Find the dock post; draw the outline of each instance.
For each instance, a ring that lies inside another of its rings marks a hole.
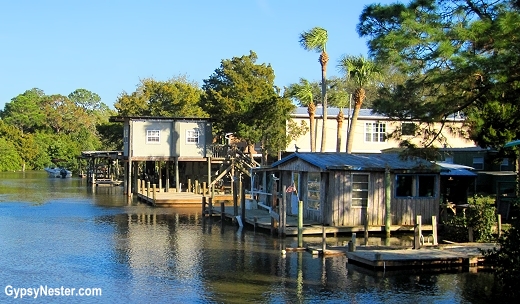
[[[146,200],[148,201],[148,200],[150,196],[150,191],[151,183],[149,180],[147,183],[147,196]]]
[[[199,194],[199,182],[200,181],[196,180],[194,182],[194,192],[195,194]]]
[[[233,215],[235,218],[238,214],[238,191],[235,190],[237,189],[233,189],[232,191],[233,197]],[[236,182],[232,182],[232,188],[236,188],[237,187],[237,183]],[[232,180],[233,180],[237,177],[233,177]]]
[[[223,224],[225,217],[225,203],[223,202],[221,202],[221,221]]]
[[[202,192],[202,195],[206,195],[206,182],[203,182],[202,185],[202,190],[203,188]]]
[[[146,182],[147,181],[143,180],[141,182],[141,194],[143,194],[144,196],[146,187]]]
[[[206,216],[205,215],[206,207],[206,198],[204,195],[202,198],[202,217]]]
[[[323,222],[322,231],[322,254],[325,255],[326,247],[326,232],[325,225]]]
[[[156,203],[156,184],[153,184],[153,188],[152,191],[153,189],[152,198],[152,203],[155,207]]]
[[[191,187],[191,179],[188,179],[188,183],[186,192],[192,192]]]
[[[287,198],[287,194],[286,189],[287,191],[287,186],[284,185],[282,189],[282,197],[280,209],[280,233],[282,237],[286,237],[286,210]]]
[[[497,215],[497,223],[498,237],[501,237],[502,230],[502,226],[501,215],[500,213],[498,214]]]
[[[385,171],[385,234],[387,239],[389,239],[391,234],[391,186],[391,180],[390,169],[387,167]]]
[[[243,187],[242,180],[240,180],[240,198],[241,212],[241,216],[242,222],[245,226],[246,220],[246,215],[245,196],[245,188]]]
[[[365,218],[364,229],[364,233],[365,245],[368,245],[369,229],[369,220],[368,209],[369,208],[365,209]]]
[[[209,216],[212,216],[213,212],[213,200],[211,197],[208,199],[209,203]]]
[[[137,193],[140,194],[141,194],[141,179],[137,179]]]
[[[303,230],[303,201],[299,201],[298,204],[298,247],[301,248],[303,247],[303,242],[302,238]]]
[[[432,216],[432,226],[433,244],[434,246],[438,245],[437,232],[437,221],[436,216]]]
[[[352,233],[352,239],[351,237],[352,247],[352,251],[356,251],[356,241],[357,243],[356,239],[357,235],[356,233]]]
[[[469,242],[473,242],[474,240],[474,231],[473,227],[468,227],[468,240]]]
[[[421,224],[422,226],[421,219],[421,215],[417,215],[416,218],[416,220],[414,232],[414,249],[420,249],[421,245],[422,229]]]

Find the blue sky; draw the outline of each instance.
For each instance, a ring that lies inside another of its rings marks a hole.
[[[144,1],[124,0],[0,0],[0,109],[14,97],[32,88],[39,88],[48,95],[57,94],[67,95],[80,87],[101,95],[103,102],[111,107],[122,92],[132,93],[143,77],[163,81],[183,74],[200,85],[220,66],[221,60],[248,55],[251,49],[258,54],[257,63],[270,63],[275,72],[277,86],[282,87],[297,82],[302,77],[312,81],[320,79],[319,54],[303,50],[298,41],[300,33],[316,26],[325,28],[328,32],[327,50],[330,56],[328,76],[340,76],[335,65],[343,54],[367,55],[366,40],[359,38],[355,28],[363,7],[372,3],[390,4],[397,0],[212,0],[148,0]]]

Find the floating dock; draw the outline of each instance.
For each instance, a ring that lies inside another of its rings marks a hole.
[[[359,247],[354,251],[345,253],[348,259],[348,263],[359,265],[374,270],[396,269],[439,268],[464,267],[474,267],[482,264],[484,257],[480,250],[491,249],[499,245],[492,243],[461,243],[457,244],[444,244],[433,247],[425,247],[418,249],[389,249],[368,248]]]

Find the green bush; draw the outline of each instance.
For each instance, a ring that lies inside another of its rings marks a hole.
[[[469,227],[473,227],[473,240],[477,242],[486,242],[493,241],[495,238],[493,232],[497,224],[496,214],[495,211],[496,209],[494,205],[495,201],[493,197],[477,195],[469,199],[468,203],[469,205],[465,213],[461,213],[448,219],[444,224],[443,237],[448,240],[456,242],[469,242]]]

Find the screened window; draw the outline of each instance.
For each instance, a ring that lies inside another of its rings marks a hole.
[[[386,127],[385,123],[382,123],[377,122],[373,123],[366,123],[365,126],[365,141],[368,142],[384,142],[386,137]]]
[[[365,174],[353,174],[352,177],[352,206],[359,207],[367,207],[368,205],[369,175]]]
[[[413,175],[411,174],[407,175],[404,174],[400,175],[396,175],[395,193],[397,197],[435,197],[436,195],[435,189],[436,177],[433,175]]]
[[[199,143],[200,134],[198,130],[188,130],[187,133],[186,138],[186,142],[190,144],[195,144]]]
[[[160,130],[147,130],[146,137],[146,143],[149,144],[159,144],[160,142]]]
[[[310,172],[308,175],[307,189],[307,193],[308,209],[317,210],[321,209],[320,208],[320,186],[321,180],[320,173],[316,173]]]

